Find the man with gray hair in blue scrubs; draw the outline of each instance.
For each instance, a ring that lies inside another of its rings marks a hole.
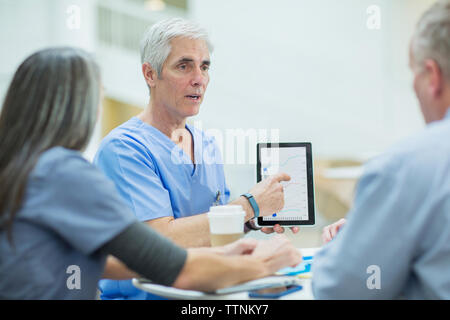
[[[410,66],[414,76],[414,88],[427,126],[425,130],[403,142],[368,163],[357,187],[354,205],[348,216],[348,221],[342,220],[324,229],[323,235],[326,245],[315,257],[313,268],[313,291],[316,299],[450,299],[450,66],[450,0],[436,2],[420,19],[410,45]]]
[[[253,222],[256,217],[269,215],[280,210],[284,204],[283,185],[279,182],[291,179],[287,174],[280,173],[260,182],[243,195],[232,201],[226,183],[220,151],[214,138],[187,123],[187,119],[199,113],[209,81],[210,56],[212,49],[207,32],[197,24],[180,18],[174,18],[155,23],[145,34],[141,43],[142,74],[150,92],[149,104],[144,111],[113,130],[103,140],[94,160],[95,164],[114,182],[121,196],[139,220],[144,222],[184,248],[210,246],[210,230],[206,212],[215,204],[226,205],[241,205],[244,211],[247,229],[259,229]],[[147,299],[150,295],[133,287],[130,281],[103,280],[100,284],[103,299]],[[284,232],[280,225],[273,228],[262,228],[262,232]],[[298,232],[298,227],[293,227],[293,232]]]

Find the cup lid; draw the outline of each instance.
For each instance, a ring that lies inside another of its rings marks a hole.
[[[214,206],[210,207],[210,210],[208,214],[217,215],[221,215],[240,214],[245,214],[245,213],[241,205],[224,205],[222,206]]]

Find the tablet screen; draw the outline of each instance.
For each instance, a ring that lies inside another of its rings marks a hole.
[[[258,182],[267,177],[275,174],[279,172],[284,172],[290,175],[291,180],[281,182],[284,187],[285,205],[280,211],[268,216],[258,219],[258,225],[272,225],[276,224],[287,225],[310,225],[314,224],[314,204],[312,166],[311,143],[268,143],[266,144],[258,144],[258,148],[257,153],[258,157],[257,168]]]

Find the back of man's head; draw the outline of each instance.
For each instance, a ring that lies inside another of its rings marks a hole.
[[[450,0],[442,0],[438,1],[424,13],[418,23],[412,40],[411,49],[414,60],[415,67],[422,68],[425,60],[430,59],[434,60],[439,66],[443,75],[448,82],[450,82]]]
[[[157,72],[158,76],[160,76],[162,71],[162,66],[169,55],[171,50],[170,42],[173,38],[180,37],[205,40],[206,43],[211,54],[213,49],[206,31],[196,23],[180,18],[171,18],[159,22],[151,26],[145,33],[141,41],[140,51],[141,53],[141,62],[143,63],[148,62]]]

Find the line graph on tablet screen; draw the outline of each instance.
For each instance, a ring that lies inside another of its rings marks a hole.
[[[264,221],[277,220],[287,221],[300,220],[308,220],[308,200],[306,151],[306,147],[292,147],[288,148],[264,148],[261,152],[261,175],[263,178],[280,172],[284,172],[290,175],[291,180],[281,182],[284,188],[285,205],[280,212],[272,214],[272,216],[264,217]]]

